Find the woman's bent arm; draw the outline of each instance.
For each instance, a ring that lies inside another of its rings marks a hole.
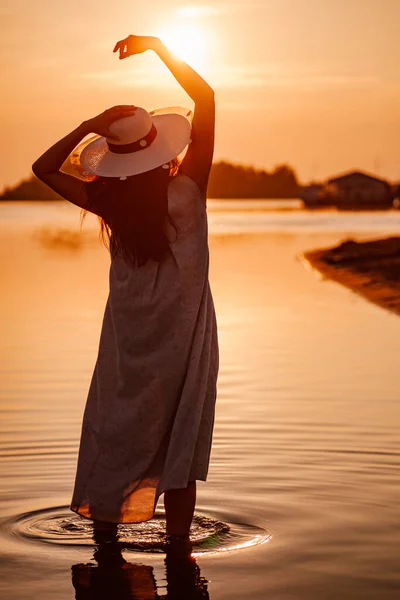
[[[35,175],[57,193],[64,198],[82,208],[85,208],[87,198],[85,186],[85,182],[60,171],[59,170],[66,159],[76,146],[90,131],[86,122],[83,123],[57,142],[42,154],[32,165],[32,170]]]
[[[120,105],[108,109],[95,117],[83,122],[75,129],[53,145],[33,163],[32,168],[35,175],[57,193],[64,198],[82,208],[86,208],[87,201],[86,186],[86,182],[59,170],[69,155],[84,137],[90,133],[97,133],[98,135],[107,136],[113,139],[119,139],[109,131],[110,124],[116,120],[133,114],[136,108],[131,105]]]
[[[76,128],[49,148],[33,163],[32,170],[37,177],[42,180],[45,181],[46,176],[55,173],[57,173],[68,156],[79,143],[90,131],[87,122],[83,122]]]

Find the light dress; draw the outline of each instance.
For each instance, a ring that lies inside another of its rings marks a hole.
[[[109,276],[109,293],[104,314],[97,358],[84,411],[75,483],[70,509],[87,518],[117,523],[131,523],[149,520],[154,514],[158,498],[164,491],[186,487],[190,481],[207,479],[213,432],[219,359],[216,316],[209,281],[208,231],[206,202],[197,185],[190,177],[180,173],[169,183],[168,194],[169,213],[179,228],[177,240],[171,242],[169,254],[160,263],[150,259],[143,267],[133,269],[119,255],[111,261]],[[169,225],[169,240],[175,240],[175,230]]]

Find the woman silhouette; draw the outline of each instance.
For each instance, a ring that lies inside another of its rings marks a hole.
[[[103,239],[110,252],[109,294],[104,313],[98,353],[84,412],[74,491],[70,507],[72,511],[93,520],[95,529],[115,529],[118,523],[133,523],[152,519],[160,495],[164,494],[167,534],[188,537],[196,500],[196,480],[207,480],[213,429],[219,356],[215,311],[208,278],[209,264],[207,229],[206,194],[214,147],[215,102],[213,90],[191,67],[172,54],[157,37],[131,35],[115,45],[121,59],[150,50],[158,55],[195,103],[194,115],[187,109],[161,109],[148,113],[145,109],[129,105],[115,106],[84,122],[44,153],[32,166],[35,175],[73,204],[98,215]],[[97,135],[80,143],[90,132]]]

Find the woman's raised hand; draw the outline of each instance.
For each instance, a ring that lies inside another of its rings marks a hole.
[[[117,42],[114,48],[113,52],[119,51],[119,58],[123,59],[135,54],[139,54],[151,49],[155,38],[151,36],[146,36],[130,35],[124,39]]]
[[[133,115],[137,108],[132,105],[118,105],[108,109],[96,116],[86,121],[86,126],[90,132],[118,141],[119,140],[118,136],[112,133],[109,128],[111,124],[119,119]]]

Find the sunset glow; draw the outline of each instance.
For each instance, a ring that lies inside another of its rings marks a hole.
[[[209,53],[209,36],[202,30],[200,26],[192,24],[185,24],[180,26],[176,26],[161,32],[159,36],[166,45],[179,57],[197,68],[204,68],[207,64],[207,56]]]
[[[0,59],[2,72],[0,178],[0,580],[7,600],[400,600],[399,454],[400,226],[400,0],[152,0],[148,2],[92,0],[14,0],[0,7]]]
[[[0,189],[29,175],[29,166],[42,150],[86,119],[113,105],[134,101],[145,107],[187,105],[186,95],[158,58],[151,51],[121,61],[112,51],[116,41],[130,35],[157,35],[179,57],[197,70],[216,92],[216,141],[214,158],[271,169],[277,164],[286,163],[293,167],[302,183],[335,176],[350,169],[367,171],[395,183],[400,180],[398,153],[400,122],[399,46],[395,44],[400,16],[400,2],[396,0],[355,0],[351,2],[328,0],[287,0],[283,2],[260,2],[198,0],[163,2],[155,0],[149,5],[122,0],[117,6],[99,0],[94,26],[93,3],[86,0],[73,0],[67,13],[60,4],[51,0],[42,0],[40,12],[27,0],[10,4],[2,18],[1,46],[3,61],[2,131],[8,142],[4,147],[0,167]]]

